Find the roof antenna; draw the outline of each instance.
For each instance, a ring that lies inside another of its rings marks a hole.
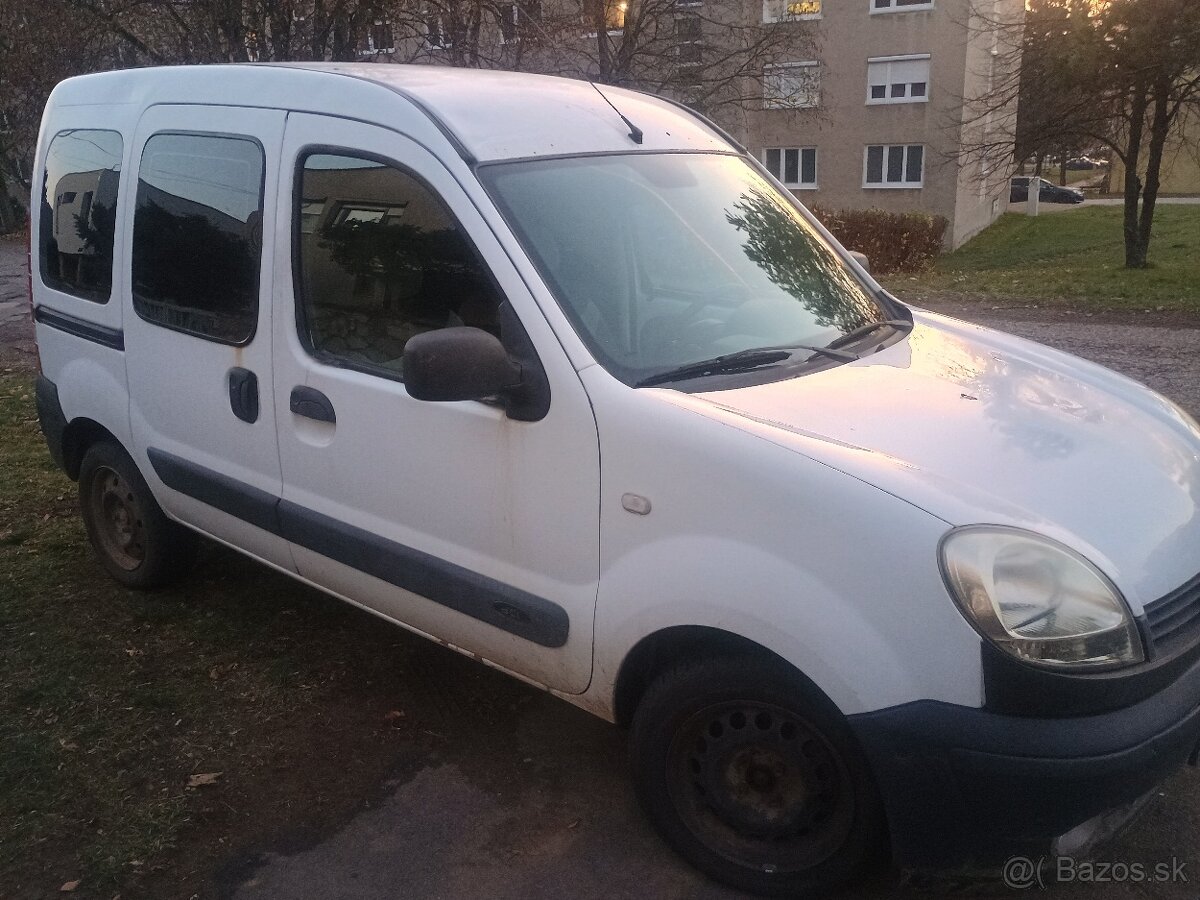
[[[629,129],[629,136],[635,144],[641,145],[643,141],[643,132],[626,117],[620,111],[601,90],[599,86],[594,81],[588,82],[613,110]]]

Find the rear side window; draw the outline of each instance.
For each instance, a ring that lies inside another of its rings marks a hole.
[[[247,138],[189,134],[158,134],[147,140],[140,165],[133,230],[132,281],[134,308],[140,317],[166,327],[224,343],[241,345],[252,339],[257,319],[263,199],[264,154],[258,142]]]
[[[297,208],[299,315],[302,336],[314,354],[327,361],[399,378],[404,345],[415,334],[444,327],[468,325],[499,335],[497,316],[500,296],[485,267],[455,219],[429,187],[409,173],[377,161],[352,156],[318,153],[303,159]]]
[[[111,294],[116,210],[123,146],[121,134],[106,130],[71,130],[58,133],[48,147],[43,183],[39,236],[40,271],[43,282],[49,287],[97,303],[107,303]]]

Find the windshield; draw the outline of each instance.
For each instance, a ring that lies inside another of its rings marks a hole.
[[[481,167],[480,175],[595,358],[625,384],[649,383],[653,376],[699,362],[762,347],[822,346],[888,316],[794,207],[741,157],[709,154],[641,154],[495,164]]]

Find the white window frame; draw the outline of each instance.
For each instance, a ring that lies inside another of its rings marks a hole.
[[[767,161],[767,155],[769,151],[776,150],[780,152],[780,163],[778,179],[785,187],[795,190],[819,190],[819,154],[817,146],[801,146],[799,147],[767,147],[763,149],[761,157],[764,166],[770,171]],[[786,154],[793,151],[797,153],[797,170],[798,180],[794,182],[785,181],[786,167]],[[813,155],[813,173],[814,177],[812,182],[803,182],[803,154],[810,151]]]
[[[866,190],[918,190],[924,188],[924,176],[928,153],[926,145],[921,143],[911,144],[884,144],[865,144],[863,156],[862,187]],[[882,147],[884,152],[882,172],[883,181],[876,183],[868,182],[868,168],[870,151],[871,147]],[[902,180],[898,182],[887,181],[888,161],[891,149],[897,147],[904,147],[902,170]],[[910,150],[917,147],[921,148],[921,178],[919,182],[914,182],[903,180],[907,173]]]
[[[448,38],[445,16],[442,12],[427,12],[423,24],[425,28],[423,43],[426,49],[444,50],[452,48],[452,43]],[[430,31],[428,26],[430,21],[436,21],[438,26],[437,41],[433,40],[434,33]]]
[[[933,10],[935,5],[933,0],[929,0],[925,3],[901,6],[896,6],[896,0],[888,0],[888,6],[883,8],[876,8],[876,0],[868,0],[870,14],[874,15],[881,14],[890,14]]]
[[[932,67],[930,53],[868,58],[866,98],[866,105],[889,105],[923,103],[929,102]],[[891,75],[894,63],[921,62],[928,62],[925,75],[925,92],[923,96],[915,97],[911,95],[911,85],[918,82],[905,82],[893,81]],[[886,97],[876,98],[871,97],[871,90],[874,85],[871,79],[871,66],[883,66],[886,72],[884,84]],[[892,85],[901,83],[907,85],[905,97],[892,97]]]
[[[771,23],[793,21],[818,20],[822,18],[823,8],[823,0],[763,0],[763,23]],[[803,11],[807,7],[812,7],[814,4],[816,8]],[[797,7],[796,11],[791,11],[790,7]]]
[[[395,53],[395,37],[393,25],[388,18],[373,18],[370,25],[367,30],[367,49],[360,51],[360,55],[366,56],[387,53]],[[374,29],[378,26],[386,26],[392,30],[392,42],[391,46],[384,48],[375,46],[375,33]]]
[[[821,63],[815,60],[771,64],[764,67],[763,82],[763,109],[812,109],[820,107],[821,89]],[[783,70],[790,69],[806,69],[815,73],[815,89],[808,92],[813,102],[799,103],[789,102],[787,98],[769,96],[768,89],[768,77],[777,74],[783,74]]]

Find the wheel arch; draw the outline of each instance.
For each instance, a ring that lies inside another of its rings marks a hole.
[[[111,431],[95,420],[84,417],[77,417],[69,422],[64,429],[62,439],[63,466],[68,476],[78,481],[82,459],[89,448],[99,442],[109,441],[120,447],[121,443]]]
[[[613,690],[613,713],[615,722],[622,727],[628,727],[646,690],[661,673],[683,660],[708,656],[742,656],[765,660],[784,668],[810,691],[813,697],[821,700],[840,715],[837,705],[803,672],[783,657],[759,643],[739,634],[710,626],[680,625],[663,628],[644,637],[633,646],[621,662]]]

